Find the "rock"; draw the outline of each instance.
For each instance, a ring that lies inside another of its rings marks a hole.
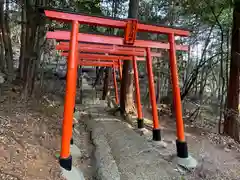
[[[147,134],[149,131],[145,128],[141,128],[143,129],[137,129],[137,133],[138,133],[142,136]]]
[[[152,141],[154,146],[157,146],[161,148],[167,148],[167,143],[163,141]]]
[[[224,149],[225,152],[231,152],[231,149],[230,149],[226,147]]]

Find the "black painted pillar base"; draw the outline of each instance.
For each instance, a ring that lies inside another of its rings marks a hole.
[[[182,142],[178,140],[176,140],[177,157],[178,156],[180,158],[188,158],[188,150],[187,143],[186,142]]]
[[[72,167],[72,156],[71,155],[67,158],[61,158],[60,156],[59,162],[61,167],[65,169],[66,170],[71,171]]]
[[[153,129],[152,131],[153,137],[153,141],[161,141],[161,130],[159,129]]]
[[[144,119],[141,118],[140,120],[138,117],[137,121],[138,129],[140,129],[144,128]]]

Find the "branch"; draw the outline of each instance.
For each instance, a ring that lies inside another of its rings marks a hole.
[[[203,68],[206,63],[211,60],[217,56],[221,54],[222,53],[218,53],[205,60],[201,62],[200,61],[200,65],[199,63],[192,72],[189,79],[186,84],[185,86],[184,84],[184,90],[182,94],[181,95],[181,99],[185,99],[183,98],[188,94],[192,87],[192,86],[197,79],[197,76],[201,68]],[[216,62],[213,64],[217,63],[219,62]]]
[[[204,62],[204,58],[203,58],[205,54],[210,41],[211,34],[216,23],[212,25],[209,33],[207,38],[205,42],[205,46],[202,53],[200,62],[197,66],[193,71],[191,74],[190,78],[188,79],[184,89],[185,89],[181,96],[182,99],[187,95],[195,81],[196,81],[197,77],[197,76],[199,72],[202,67],[202,66],[210,59],[206,60]],[[221,14],[224,8],[222,7],[220,11],[216,16],[217,20],[218,18]],[[215,55],[209,58],[211,59],[215,57],[214,56],[217,56]],[[217,53],[220,54],[222,55],[222,53]]]

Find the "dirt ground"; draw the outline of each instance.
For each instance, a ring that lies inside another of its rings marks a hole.
[[[240,144],[234,141],[232,138],[219,135],[220,134],[215,133],[210,129],[204,128],[200,128],[196,127],[194,123],[185,122],[185,133],[186,139],[188,144],[189,152],[193,157],[197,159],[198,163],[198,167],[192,172],[186,176],[186,179],[207,179],[232,180],[236,180],[240,179]],[[163,140],[168,143],[168,151],[175,151],[175,146],[176,128],[175,119],[165,115],[159,117],[161,125],[163,136]],[[151,113],[148,108],[144,108],[144,116],[151,120]],[[182,173],[186,173],[184,169],[177,169]],[[147,125],[147,129],[151,131],[151,125]]]
[[[0,180],[64,180],[61,176],[59,165],[55,155],[59,151],[60,147],[61,119],[63,107],[62,106],[63,102],[61,98],[59,99],[52,95],[40,95],[32,100],[25,103],[21,100],[18,91],[12,91],[12,86],[2,92],[0,102]],[[194,174],[194,179],[240,179],[240,146],[230,138],[218,135],[203,129],[196,128],[193,124],[185,123],[186,135],[190,151],[197,159],[200,163]],[[81,151],[82,155],[77,164],[81,169],[86,179],[93,180],[94,170],[94,162],[93,155],[94,147],[91,143],[89,134],[86,130],[84,123],[84,117],[79,122],[79,127],[81,138]],[[175,135],[175,126],[174,119],[161,115],[160,120],[163,130],[165,140],[169,139],[174,145]],[[151,113],[146,109],[144,109],[144,114],[146,118],[151,119]]]
[[[26,103],[22,101],[18,92],[13,92],[10,87],[5,91],[4,91],[1,97],[0,112],[0,155],[0,179],[7,180],[60,180],[62,179],[57,159],[55,157],[55,153],[59,150],[60,144],[60,140],[61,120],[57,114],[55,113],[53,108],[47,108],[47,103],[41,100],[30,101]]]
[[[64,180],[61,174],[58,160],[55,156],[60,149],[61,137],[61,117],[63,108],[55,101],[53,101],[44,95],[40,96],[41,98],[31,100],[25,103],[21,100],[19,92],[15,91],[12,91],[13,87],[7,87],[2,92],[0,102],[1,102],[0,107],[0,180]],[[78,164],[83,170],[86,179],[91,179],[92,176],[90,171],[91,167],[90,155],[91,151],[87,152],[90,147],[89,142],[89,134],[82,129],[81,135],[82,137],[81,141],[84,148],[81,149],[82,157],[79,159]]]

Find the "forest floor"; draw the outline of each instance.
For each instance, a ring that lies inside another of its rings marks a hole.
[[[0,180],[65,180],[62,176],[58,161],[56,154],[60,151],[62,118],[63,103],[55,99],[50,100],[53,96],[44,94],[38,95],[25,103],[21,98],[20,93],[17,86],[8,85],[3,88],[2,87],[0,103]],[[86,180],[91,179],[92,175],[90,170],[91,168],[91,162],[89,161],[91,145],[89,135],[81,125],[81,144],[83,148],[81,148],[81,156],[77,163],[83,171]]]
[[[0,157],[0,179],[5,180],[61,180],[62,178],[57,158],[54,155],[60,150],[61,127],[61,123],[63,107],[63,99],[52,93],[40,94],[25,104],[21,99],[17,87],[10,86],[2,90],[0,102]],[[192,124],[185,124],[186,133],[186,137],[191,155],[197,159],[199,163],[198,167],[193,172],[189,172],[184,169],[174,166],[171,167],[180,174],[184,175],[185,179],[225,179],[234,180],[240,179],[240,146],[230,138],[218,135],[207,130],[197,128]],[[80,139],[81,147],[81,157],[79,160],[78,165],[81,169],[86,179],[94,179],[95,168],[94,165],[95,161],[93,155],[95,149],[83,118],[79,121],[79,128],[82,138]],[[163,138],[167,145],[166,149],[162,151],[169,153],[167,161],[172,162],[171,156],[175,153],[175,124],[173,119],[166,115],[160,117],[161,123],[163,130]],[[151,121],[147,121],[149,131],[145,134],[146,138],[151,139]],[[147,108],[144,108],[144,114],[146,119],[151,119],[151,114]]]
[[[19,92],[13,92],[11,85],[2,90],[0,109],[0,118],[1,122],[0,127],[0,160],[0,179],[7,180],[48,180],[56,180],[61,179],[60,171],[57,160],[55,157],[55,153],[59,150],[60,144],[60,137],[61,121],[58,117],[58,115],[51,110],[47,110],[47,103],[42,100],[32,100],[25,103],[21,100]]]
[[[185,122],[185,132],[186,140],[188,144],[189,152],[193,157],[197,159],[198,163],[197,167],[194,171],[189,174],[187,174],[186,179],[208,179],[235,180],[240,179],[240,144],[236,142],[230,137],[222,136],[216,133],[214,129],[202,128],[196,127],[196,123]],[[175,119],[168,116],[168,115],[160,116],[160,122],[163,136],[163,140],[168,144],[166,149],[174,154],[175,148],[176,126]],[[151,119],[151,114],[149,109],[144,108],[144,114],[146,119]],[[148,121],[147,129],[151,132],[151,126],[152,122]],[[179,172],[185,174],[183,169],[178,168]],[[146,136],[151,139],[151,133],[147,133]]]

